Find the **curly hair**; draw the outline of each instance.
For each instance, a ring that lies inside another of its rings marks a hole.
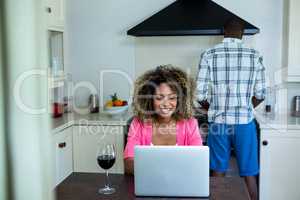
[[[195,94],[194,95],[195,87],[195,80],[189,77],[186,73],[180,69],[171,65],[162,65],[164,66],[159,66],[152,70],[147,71],[136,80],[135,83],[133,102],[133,113],[141,120],[157,119],[157,115],[154,111],[153,98],[154,100],[155,90],[160,84],[165,83],[171,88],[171,90],[177,94],[177,106],[175,111],[171,117],[177,121],[190,118],[191,118],[194,113],[193,105]]]

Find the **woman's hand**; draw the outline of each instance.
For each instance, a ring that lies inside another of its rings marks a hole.
[[[128,158],[124,159],[125,170],[125,174],[135,175],[134,174],[134,162],[133,158]]]

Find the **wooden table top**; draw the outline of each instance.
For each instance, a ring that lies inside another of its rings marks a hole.
[[[57,200],[159,200],[164,200],[168,199],[177,200],[184,200],[191,199],[195,200],[199,199],[203,200],[208,198],[181,198],[149,197],[145,198],[141,197],[136,197],[134,194],[134,176],[111,174],[109,175],[112,185],[116,190],[115,194],[109,195],[101,195],[97,193],[98,189],[104,186],[105,174],[87,173],[74,173],[59,185],[56,189]],[[210,200],[248,200],[249,197],[246,186],[242,178],[238,177],[226,177],[222,178],[212,177],[210,179]]]

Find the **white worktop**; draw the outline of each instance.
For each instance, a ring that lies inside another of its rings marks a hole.
[[[294,130],[300,130],[300,117],[294,117],[289,113],[283,113],[279,114],[277,113],[267,114],[263,112],[255,112],[255,117],[259,123],[261,129],[272,129],[277,130],[275,129],[281,130],[285,130],[289,129]]]
[[[126,126],[128,121],[131,117],[132,115],[130,111],[128,111],[120,115],[112,116],[108,114],[104,113],[92,113],[94,114],[89,113],[85,114],[71,113],[67,113],[63,115],[64,116],[58,118],[54,118],[51,120],[52,124],[51,125],[53,134],[54,133],[56,133],[64,129],[74,125],[75,126],[83,125],[92,126],[100,125],[115,126]]]
[[[74,125],[84,125],[93,126],[97,125],[118,126],[124,126],[128,125],[128,121],[132,116],[132,111],[126,111],[128,112],[121,114],[123,115],[112,116],[105,113],[83,114],[72,113],[64,114],[63,117],[52,119],[52,132],[56,133],[64,129]],[[300,129],[300,117],[292,117],[289,113],[281,114],[271,113],[273,114],[266,114],[262,112],[255,112],[255,117],[259,123],[261,129],[288,130],[286,129],[296,130]]]

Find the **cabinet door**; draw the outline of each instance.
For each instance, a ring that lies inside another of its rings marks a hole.
[[[300,56],[299,58],[300,52],[300,25],[299,27],[300,15],[299,11],[300,9],[300,1],[298,0],[290,0],[289,5],[289,40],[288,55],[289,53],[288,60],[288,75],[290,80],[292,81],[296,81],[300,82]]]
[[[96,160],[97,156],[97,150],[102,147],[106,143],[111,143],[116,145],[116,161],[113,167],[109,171],[112,173],[120,173],[120,174],[124,173],[123,154],[123,150],[124,146],[123,141],[123,126],[74,126],[74,130],[73,135],[74,143],[73,148],[74,154],[74,172],[86,172],[95,173],[104,172],[104,170],[99,167]]]
[[[48,15],[48,28],[49,30],[62,31],[64,30],[65,8],[65,0],[47,0],[46,7],[46,8]]]
[[[60,183],[73,172],[73,166],[72,145],[72,127],[65,129],[54,136],[54,141],[55,161],[55,170],[56,168],[55,175],[55,185],[57,185]]]
[[[284,199],[295,200],[299,200],[300,198],[299,182],[300,178],[300,154],[299,156],[300,148],[300,131],[282,131],[284,132],[276,131],[262,131],[261,135],[260,156],[261,171],[260,172],[260,200],[280,200]]]

